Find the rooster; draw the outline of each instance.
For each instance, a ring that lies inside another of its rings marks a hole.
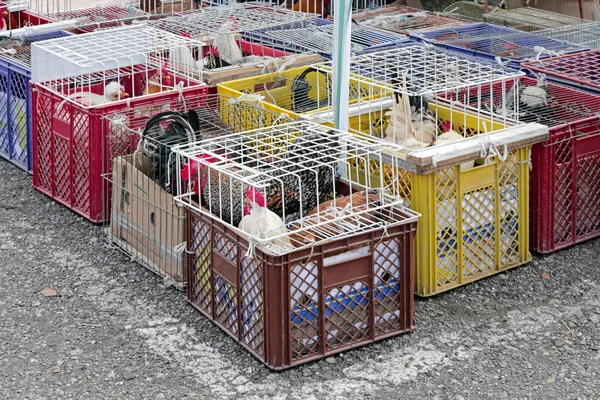
[[[162,188],[169,193],[174,193],[174,186],[175,158],[171,154],[171,147],[178,144],[191,143],[201,139],[200,128],[200,121],[198,115],[193,109],[187,112],[166,111],[159,113],[148,120],[145,126],[140,142],[138,142],[138,151],[141,151],[148,156],[153,174],[154,178]],[[164,123],[168,123],[167,128],[162,128]]]
[[[294,248],[291,244],[284,223],[280,217],[266,207],[266,199],[253,187],[249,187],[245,192],[246,197],[245,201],[247,205],[244,208],[244,216],[237,227],[250,235],[259,235],[261,239],[269,239],[278,236],[287,235],[281,238],[272,239],[264,247],[279,253],[291,250]]]
[[[270,185],[265,189],[267,208],[281,217],[299,212],[305,214],[330,197],[335,183],[335,170],[340,153],[340,144],[331,130],[325,134],[317,133],[298,137],[287,149],[283,157],[271,165],[258,167],[259,170],[266,172],[273,178]],[[242,218],[242,195],[247,188],[243,187],[240,180],[231,180],[228,175],[220,173],[213,168],[209,168],[210,164],[215,162],[214,158],[204,155],[200,165],[194,163],[186,166],[182,172],[183,179],[193,181],[194,190],[208,206],[211,212],[227,223],[237,226]],[[240,176],[256,174],[250,170],[235,172]],[[232,162],[231,170],[237,170]]]
[[[549,97],[546,85],[539,83],[535,85],[520,85],[518,92],[518,113],[515,106],[515,85],[513,85],[506,95],[506,105],[500,104],[495,108],[495,113],[510,118],[527,122],[537,122],[544,125],[553,126],[558,122],[553,117],[550,112],[549,101]]]
[[[240,63],[244,57],[242,51],[238,45],[235,37],[237,29],[237,21],[233,18],[231,18],[222,25],[215,37],[213,45],[218,55],[217,57],[211,50],[206,56],[203,61],[205,68],[209,69],[220,68],[226,66],[234,65]]]
[[[153,76],[149,78],[145,88],[142,94],[143,95],[153,94],[162,92],[167,88],[172,88],[173,86],[171,77],[167,69],[168,63],[164,62],[160,70],[156,72]]]
[[[99,95],[91,92],[76,92],[68,96],[68,98],[79,102],[87,106],[94,106],[125,99],[130,95],[125,92],[124,88],[118,81],[113,81],[105,86],[103,95]]]
[[[445,121],[442,126],[443,133],[437,137],[437,139],[430,143],[430,146],[440,145],[459,142],[466,139],[462,135],[455,131],[450,121]],[[474,167],[475,161],[472,161],[461,164],[461,171],[467,170]]]
[[[412,96],[404,95],[394,92],[395,100],[392,109],[384,114],[387,118],[387,127],[384,134],[384,139],[412,150],[424,149],[428,144],[435,140],[437,132],[437,126],[435,118],[429,109],[427,99],[423,96]],[[407,94],[406,83],[406,73],[404,73],[402,83],[403,92]],[[396,73],[391,80],[394,84],[398,82],[398,77]]]

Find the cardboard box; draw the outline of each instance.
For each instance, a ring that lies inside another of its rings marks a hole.
[[[175,203],[173,196],[165,191],[154,181],[147,157],[141,153],[114,158],[112,169],[112,190],[111,219],[109,233],[111,240],[151,270],[182,285],[185,283],[185,251],[177,251],[176,247],[186,241],[185,232],[185,209]]]

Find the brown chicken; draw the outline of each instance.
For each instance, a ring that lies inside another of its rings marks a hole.
[[[140,3],[140,9],[151,14],[172,14],[181,12],[186,11],[199,9],[201,7],[206,7],[206,5],[200,1],[194,0],[179,0],[172,3],[162,3],[161,0],[142,0]]]
[[[292,9],[295,11],[320,15],[323,18],[327,18],[330,12],[329,8],[330,4],[330,0],[298,0],[293,4]]]

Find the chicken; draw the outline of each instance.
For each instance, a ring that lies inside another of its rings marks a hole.
[[[200,128],[199,118],[197,114],[193,109],[187,112],[166,111],[158,114],[149,119],[146,124],[141,139],[138,143],[138,151],[142,151],[148,156],[153,173],[155,179],[162,188],[169,193],[174,193],[176,179],[174,174],[176,170],[175,163],[175,158],[171,153],[171,146],[178,144],[190,143],[202,139],[199,132]],[[168,122],[166,129],[161,125]]]
[[[435,139],[437,132],[437,126],[435,118],[429,110],[427,99],[423,96],[415,96],[401,95],[395,91],[395,102],[391,110],[384,114],[387,118],[387,127],[384,133],[384,139],[412,150],[416,150],[424,148]],[[403,77],[402,86],[404,93],[407,93],[406,84],[406,72]],[[398,83],[397,75],[392,78],[392,83]]]
[[[340,153],[340,144],[330,130],[327,134],[317,133],[299,137],[289,145],[282,158],[272,164],[257,167],[259,171],[263,171],[273,178],[265,191],[268,209],[282,217],[298,212],[305,214],[330,197],[334,187],[335,171]],[[200,165],[187,165],[183,179],[193,181],[194,190],[208,206],[212,213],[219,217],[225,222],[237,226],[242,218],[243,193],[246,189],[238,179],[231,180],[228,175],[208,166],[215,161],[210,157],[204,157]],[[231,162],[230,171],[237,171],[237,175],[244,176],[246,171],[238,171],[235,163]],[[255,174],[256,169],[247,171],[247,175]],[[221,160],[220,169],[224,168],[225,162]]]
[[[142,94],[143,95],[147,95],[152,94],[159,93],[165,90],[173,87],[172,79],[167,69],[168,63],[164,62],[160,70],[150,77]]]
[[[261,239],[268,239],[283,235],[283,237],[269,240],[268,244],[264,245],[265,248],[270,249],[277,253],[285,252],[293,249],[288,236],[288,232],[281,218],[266,207],[266,201],[262,194],[253,187],[249,187],[245,192],[245,201],[247,205],[244,209],[244,216],[237,227],[250,235],[258,236]]]
[[[140,9],[150,14],[169,14],[178,13],[184,11],[194,10],[209,6],[198,0],[185,0],[165,1],[164,3],[160,0],[140,0]]]
[[[430,146],[441,145],[459,142],[466,139],[462,135],[457,132],[453,130],[453,127],[450,121],[445,121],[442,125],[442,129],[444,132],[438,136],[436,140],[431,143]],[[461,164],[461,171],[464,171],[474,167],[475,161],[469,161]]]
[[[299,0],[294,3],[292,7],[293,11],[308,13],[313,14],[317,14],[321,16],[321,18],[328,18],[330,11],[330,0]]]
[[[500,104],[495,108],[495,113],[510,118],[526,122],[537,122],[544,125],[553,126],[560,122],[555,119],[549,106],[549,97],[546,86],[538,84],[536,85],[521,85],[519,88],[518,100],[519,108],[517,113],[515,105],[515,88],[514,84],[505,96],[506,101],[506,105]]]
[[[105,86],[103,95],[99,95],[91,92],[76,92],[68,96],[69,100],[70,98],[87,106],[93,106],[121,100],[130,96],[125,91],[124,87],[118,81],[113,81]]]
[[[5,18],[8,14],[8,12],[6,10],[2,12],[2,16],[0,19],[0,31],[6,31],[7,29],[7,23],[5,19]]]
[[[218,68],[226,66],[238,64],[242,61],[243,55],[242,51],[238,45],[235,37],[237,30],[237,21],[233,18],[224,23],[215,37],[213,45],[214,49],[217,52],[218,56],[213,53],[215,52],[209,52],[204,59],[204,66],[209,69],[214,68]]]

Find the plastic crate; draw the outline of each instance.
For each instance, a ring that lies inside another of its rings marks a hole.
[[[530,7],[523,7],[508,10],[498,9],[493,13],[484,14],[482,17],[484,21],[497,25],[501,25],[525,31],[530,32],[542,29],[565,25],[575,25],[585,22],[585,20],[575,17],[553,12]]]
[[[110,168],[108,144],[106,138],[110,130],[109,121],[102,117],[132,108],[160,109],[163,105],[175,110],[182,96],[198,97],[208,92],[207,86],[196,86],[184,88],[181,94],[175,91],[160,93],[150,96],[135,98],[89,107],[70,101],[65,101],[65,97],[40,85],[32,84],[33,129],[33,186],[37,189],[91,221],[97,223],[104,221],[109,215],[105,207],[107,191],[103,183],[102,174],[109,172]],[[132,93],[141,93],[144,84],[142,75],[134,82],[122,82],[126,90]],[[91,89],[99,93],[102,89],[102,85],[97,85]],[[131,121],[142,127],[145,121]]]
[[[596,223],[600,214],[600,200],[593,194],[598,192],[600,185],[595,177],[600,167],[600,121],[597,116],[591,116],[600,113],[600,97],[583,91],[544,81],[547,106],[535,108],[528,113],[521,103],[519,120],[526,122],[537,122],[549,126],[549,139],[545,142],[533,145],[532,149],[530,235],[530,249],[540,253],[549,253],[593,237],[600,235],[600,223]],[[495,85],[492,92],[488,90],[481,93],[469,92],[469,103],[475,104],[480,100],[486,104],[492,104],[496,108],[501,107],[502,101],[497,94],[502,92],[501,85]],[[528,87],[535,87],[539,84],[536,79],[524,77],[519,79],[519,89],[522,93]],[[512,91],[512,86],[509,82],[505,90]],[[459,93],[457,97],[465,99],[464,94]]]
[[[551,80],[559,82],[585,90],[600,94],[600,50],[592,50],[592,51],[566,55],[558,57],[554,57],[545,59],[540,62],[535,61],[524,63],[523,68],[539,73],[545,74]]]
[[[578,45],[541,37],[536,35],[504,27],[481,23],[469,24],[424,32],[412,33],[410,38],[430,42],[437,46],[472,56],[494,60],[498,57],[509,66],[515,68],[521,68],[521,63],[538,58],[549,57],[548,53],[539,53],[537,46],[551,52],[566,54],[580,52],[588,49]]]
[[[296,250],[282,256],[269,255],[257,247],[254,257],[247,256],[248,238],[239,234],[219,221],[188,208],[187,216],[188,258],[188,299],[192,305],[256,357],[270,368],[278,370],[288,368],[409,331],[414,330],[413,277],[413,250],[416,221],[406,214],[406,223],[368,233],[358,234],[316,245],[310,249]],[[338,261],[343,256],[350,256],[350,260]]]
[[[352,18],[361,25],[407,35],[411,32],[420,31],[425,31],[431,29],[437,29],[441,27],[459,25],[465,24],[466,22],[455,17],[438,13],[426,11],[404,6],[392,5],[359,12],[353,14]]]
[[[332,87],[330,76],[311,67],[301,67],[264,75],[227,82],[217,85],[218,92],[233,98],[237,98],[245,94],[253,93],[265,96],[263,104],[264,108],[280,114],[285,114],[295,120],[299,119],[310,120],[332,126],[333,116],[331,111]],[[368,94],[361,86],[360,82],[350,76],[350,105],[357,103],[362,97],[371,99],[377,97],[380,93],[384,95],[384,91],[376,88]],[[350,121],[350,128],[360,130],[358,117],[352,117]]]
[[[13,49],[17,52],[13,55],[5,54],[0,56],[0,156],[8,160],[26,171],[31,172],[32,166],[31,143],[31,95],[29,84],[31,78],[30,43],[37,41],[72,35],[64,30],[27,37],[23,40],[19,39],[6,39],[0,41],[0,46],[5,49]]]
[[[574,43],[593,49],[600,49],[600,21],[595,21],[593,22],[575,25],[570,25],[539,30],[534,32],[537,35],[553,39]]]
[[[267,43],[282,49],[297,52],[315,52],[328,59],[332,59],[333,21],[325,19],[318,18],[306,23],[298,23],[266,30],[246,33],[246,36],[254,38],[261,43]],[[351,37],[351,53],[360,54],[364,51],[372,51],[379,48],[409,41],[406,37],[365,27],[353,25]]]

